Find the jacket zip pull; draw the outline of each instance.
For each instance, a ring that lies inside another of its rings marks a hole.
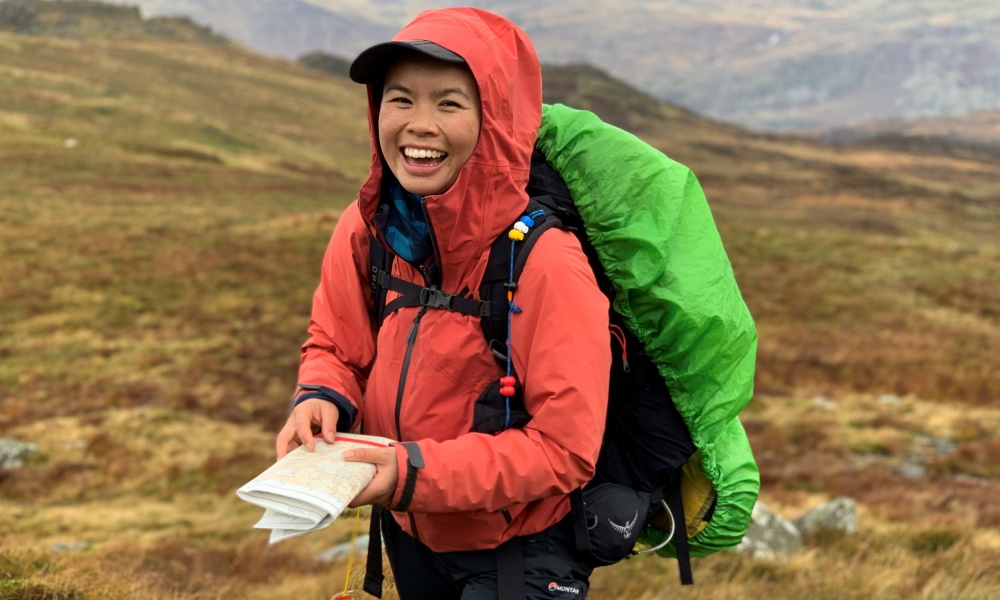
[[[623,370],[626,374],[630,372],[630,366],[627,358],[626,343],[626,339],[624,333],[620,327],[615,324],[611,324],[609,328],[612,335],[619,343],[622,349],[622,356]]]
[[[427,205],[425,197],[420,202],[421,209],[424,215],[425,221],[427,224],[433,251],[431,260],[436,267],[438,277],[437,279],[439,283],[442,281],[441,264],[437,241]],[[426,262],[417,266],[423,275],[428,286],[434,283],[426,266]]]
[[[407,357],[408,357],[416,338],[417,331],[422,317],[426,312],[428,308],[427,306],[422,306],[412,321],[412,325],[408,333],[406,340],[409,347],[407,349]]]

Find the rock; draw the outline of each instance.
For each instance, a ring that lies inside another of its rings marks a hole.
[[[923,459],[917,455],[907,457],[895,470],[906,479],[917,480],[924,478],[927,473],[927,468]]]
[[[77,542],[58,542],[51,547],[50,550],[57,553],[68,552],[75,552],[85,550],[91,548],[91,543],[86,541],[79,541]]]
[[[897,395],[893,394],[882,394],[877,400],[882,404],[887,405],[900,405],[902,402],[902,398]]]
[[[0,470],[10,470],[23,467],[25,463],[32,455],[37,453],[38,449],[36,445],[9,438],[0,438]]]
[[[315,560],[326,563],[334,561],[339,559],[346,558],[350,555],[352,545],[350,541],[337,545],[323,552],[316,556]],[[368,535],[361,535],[357,537],[354,546],[354,551],[359,554],[363,554],[367,552],[369,537]]]
[[[827,396],[823,395],[819,395],[814,398],[813,402],[815,406],[828,410],[831,410],[836,406],[833,400]]]
[[[802,535],[794,524],[774,513],[761,502],[757,502],[753,508],[750,525],[747,533],[743,540],[735,550],[756,558],[778,558],[796,552],[802,545]]]
[[[839,497],[823,504],[805,513],[794,519],[793,523],[804,537],[810,537],[825,531],[837,531],[847,533],[856,533],[858,529],[858,519],[856,509],[856,503],[853,499],[846,497]]]
[[[955,439],[947,437],[941,437],[919,434],[915,434],[914,439],[915,445],[939,456],[945,456],[950,454],[957,448],[957,443]]]

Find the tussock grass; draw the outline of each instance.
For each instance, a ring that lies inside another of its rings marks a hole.
[[[321,257],[332,228],[367,172],[368,144],[362,91],[344,81],[231,47],[148,40],[60,40],[0,34],[0,405],[0,434],[34,442],[41,450],[22,470],[0,472],[0,598],[132,599],[327,598],[343,586],[346,564],[320,565],[312,557],[349,537],[350,522],[269,548],[264,533],[250,529],[260,510],[238,500],[233,491],[273,461],[273,436],[285,417]],[[1000,221],[1000,188],[990,154],[946,155],[888,147],[857,152],[786,138],[752,135],[639,99],[615,102],[615,84],[587,71],[585,85],[560,81],[576,103],[636,132],[700,175],[761,338],[756,399],[743,415],[765,482],[762,500],[788,518],[841,494],[858,499],[861,533],[808,539],[806,550],[783,561],[761,561],[730,553],[695,560],[696,588],[680,589],[674,563],[651,557],[596,571],[590,597],[654,599],[693,593],[708,600],[753,597],[983,599],[1000,596],[1000,509],[996,508],[1000,317],[1000,250],[994,237]]]

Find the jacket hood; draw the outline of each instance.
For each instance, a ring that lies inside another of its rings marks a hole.
[[[444,289],[477,288],[479,281],[465,281],[475,264],[486,254],[493,240],[521,215],[527,203],[526,187],[530,168],[530,159],[541,121],[542,92],[540,64],[530,40],[522,30],[504,17],[476,8],[448,8],[423,12],[394,37],[392,41],[430,41],[461,56],[470,68],[479,89],[481,105],[481,127],[477,146],[452,187],[443,193],[425,198]],[[379,204],[384,168],[378,141],[378,115],[381,92],[369,86],[369,115],[372,156],[370,176],[359,194],[359,209],[369,224]]]

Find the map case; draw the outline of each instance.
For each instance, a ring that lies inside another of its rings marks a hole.
[[[328,527],[375,476],[375,466],[368,463],[345,462],[342,457],[344,451],[354,448],[374,447],[387,447],[393,440],[375,436],[338,433],[332,445],[317,437],[315,451],[309,453],[304,446],[300,446],[236,491],[241,499],[266,509],[263,517],[255,524],[254,528],[271,530],[269,542],[273,543]]]

